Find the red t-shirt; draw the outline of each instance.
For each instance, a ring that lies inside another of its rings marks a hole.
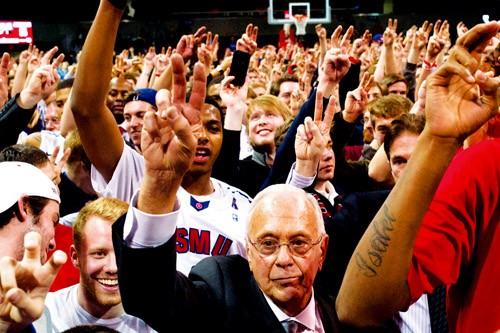
[[[431,293],[435,286],[444,284],[448,285],[448,318],[452,332],[495,332],[500,329],[500,224],[500,139],[480,142],[458,153],[452,161],[443,178],[423,222],[416,241],[412,266],[408,278],[408,283],[412,297],[415,301],[424,293]]]
[[[62,266],[57,275],[55,280],[50,289],[50,291],[54,291],[79,283],[80,271],[76,268],[75,268],[71,260],[70,253],[70,247],[73,243],[72,228],[66,225],[58,224],[55,229],[55,233],[56,249],[64,251],[67,255],[67,259],[66,263]],[[49,253],[49,257],[52,255],[53,251]]]

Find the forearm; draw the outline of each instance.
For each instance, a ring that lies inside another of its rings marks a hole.
[[[432,73],[434,69],[432,68],[428,68],[425,66],[424,66],[421,71],[416,82],[414,94],[414,100],[417,101],[418,99],[418,93],[420,88],[422,84],[429,75],[432,74]]]
[[[143,69],[137,80],[137,82],[135,86],[136,89],[147,88],[149,87],[149,83],[151,74],[153,70],[154,69],[147,69],[143,68]]]
[[[17,101],[19,94],[9,100],[3,107],[0,112],[0,148],[2,148],[16,143],[20,133],[28,124],[34,113],[36,106],[27,109],[21,108]]]
[[[103,112],[103,105],[106,99],[107,94],[112,72],[114,47],[116,42],[116,37],[121,17],[123,11],[116,8],[109,1],[101,1],[98,11],[87,36],[80,56],[78,68],[78,75],[75,76],[73,90],[79,93],[73,93],[71,101],[71,109],[76,112],[75,117],[78,123],[79,116],[90,117],[96,112]]]
[[[375,72],[374,70],[373,78],[374,82],[380,82],[383,77],[384,77],[385,73],[385,47],[382,47],[379,59],[375,66]]]
[[[446,168],[460,146],[460,142],[433,137],[424,131],[419,138],[417,145],[402,177],[397,183],[369,226],[359,243],[349,263],[337,300],[337,308],[341,321],[359,326],[378,326],[397,312],[410,304],[410,294],[406,281],[412,258],[414,244],[422,221]]]
[[[172,82],[173,78],[172,68],[171,63],[166,69],[159,77],[155,77],[154,81],[152,85],[152,88],[156,90],[165,89],[172,91],[173,81]]]
[[[78,74],[76,75],[70,98],[70,105],[81,139],[84,148],[91,162],[107,181],[111,180],[113,174],[124,149],[124,142],[114,117],[105,103],[110,84],[113,61],[114,46],[116,41],[116,36],[121,17],[122,11],[113,6],[109,1],[104,0],[100,3],[98,11],[87,36],[78,62]]]
[[[383,146],[383,143],[376,152],[372,159],[370,161],[368,168],[368,176],[378,183],[385,183],[392,180],[392,176],[389,162]]]
[[[237,131],[241,131],[242,127],[242,121],[245,113],[247,109],[247,105],[242,100],[240,103],[236,103],[233,105],[228,105],[226,111],[226,115],[224,119],[224,129],[228,130]]]
[[[137,208],[141,211],[148,214],[154,214],[156,215],[169,213],[173,211],[176,200],[176,194],[182,180],[182,177],[177,177],[173,175],[170,177],[164,175],[168,172],[162,171],[156,172],[146,171],[142,181],[142,184],[137,203]]]
[[[399,71],[397,64],[396,57],[393,49],[392,46],[386,49],[385,56],[385,69],[384,76],[390,73],[398,73]]]
[[[11,96],[15,96],[17,94],[21,92],[21,91],[24,87],[26,81],[27,75],[27,63],[20,63],[14,75],[13,84],[11,91]]]

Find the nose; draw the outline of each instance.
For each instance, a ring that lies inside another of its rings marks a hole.
[[[207,130],[203,127],[196,132],[196,136],[198,137],[198,144],[205,144],[209,141],[208,139]]]
[[[130,125],[131,127],[135,127],[139,125],[139,122],[138,117],[134,116],[132,116],[130,120]]]
[[[105,267],[105,271],[112,274],[116,274],[118,269],[117,266],[116,261],[116,257],[114,253],[109,253],[107,256],[107,261]]]
[[[294,263],[292,255],[289,248],[286,244],[280,244],[279,248],[278,248],[276,261],[277,265],[284,267],[285,266],[291,265]]]
[[[333,156],[333,149],[329,148],[325,148],[322,153],[322,159],[324,160],[333,158],[334,154]]]

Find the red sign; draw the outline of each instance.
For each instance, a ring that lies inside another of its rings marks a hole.
[[[0,21],[0,44],[28,44],[33,43],[32,21]]]

